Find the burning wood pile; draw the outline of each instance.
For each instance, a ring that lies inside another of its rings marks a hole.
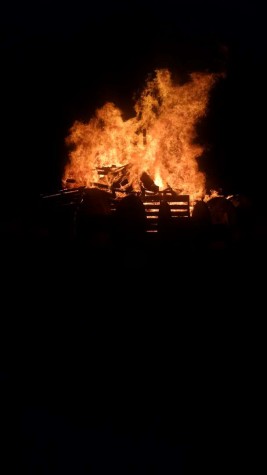
[[[169,70],[156,70],[153,78],[148,79],[146,86],[134,106],[135,115],[127,119],[123,118],[123,112],[112,103],[107,103],[86,123],[76,121],[71,128],[66,144],[70,147],[69,159],[63,178],[63,187],[71,187],[74,180],[76,186],[96,187],[112,191],[120,196],[126,192],[157,192],[169,189],[179,195],[189,195],[192,202],[205,196],[205,175],[198,169],[197,158],[204,153],[204,147],[197,144],[196,124],[205,114],[211,89],[217,78],[215,74],[199,73],[192,73],[188,82],[174,83]]]
[[[130,200],[123,200],[128,196],[134,196],[142,202],[146,218],[146,230],[149,232],[157,232],[159,221],[167,223],[167,219],[190,218],[190,208],[189,195],[179,195],[169,187],[161,191],[146,171],[141,174],[139,186],[140,191],[136,192],[133,188],[129,178],[130,174],[130,165],[120,167],[115,166],[98,168],[97,171],[100,177],[100,181],[93,182],[91,189],[98,189],[104,191],[112,196],[111,203],[111,210],[114,212],[121,208],[120,201],[130,202]],[[103,183],[103,177],[105,177],[106,181],[111,183],[111,186]]]
[[[234,225],[234,205],[224,197],[216,196],[207,196],[204,173],[199,170],[197,160],[205,151],[205,147],[197,144],[196,126],[205,114],[210,92],[219,75],[203,73],[193,73],[187,82],[174,82],[169,70],[156,70],[154,76],[149,79],[134,106],[135,116],[125,119],[121,110],[112,103],[107,103],[96,111],[95,115],[86,123],[76,121],[71,128],[66,142],[70,148],[69,159],[63,178],[63,189],[60,194],[69,200],[69,205],[75,209],[74,220],[85,225],[88,219],[96,223],[96,216],[116,216],[117,222],[124,223],[133,231],[133,221],[137,225],[136,217],[145,224],[146,231],[153,232],[168,228],[169,224],[191,216],[196,225],[206,223]]]
[[[42,196],[44,216],[50,232],[61,239],[72,239],[78,237],[89,244],[96,241],[100,242],[103,237],[120,242],[125,239],[137,242],[143,239],[145,233],[158,233],[164,239],[175,241],[183,239],[200,244],[214,242],[218,242],[223,246],[234,239],[240,239],[240,216],[239,207],[235,204],[237,197],[213,196],[206,200],[198,200],[191,206],[189,195],[180,195],[170,188],[160,190],[149,176],[143,175],[141,182],[142,191],[136,192],[127,187],[121,169],[120,172],[124,188],[122,192],[118,181],[112,190],[106,185],[96,183],[91,187],[79,187],[68,189],[64,189],[55,194]],[[247,216],[246,210],[242,206],[243,214]],[[111,174],[115,172],[112,166]],[[106,169],[106,175],[110,171]]]
[[[143,91],[134,105],[135,116],[124,120],[123,113],[112,103],[107,103],[95,113],[88,123],[74,122],[66,142],[71,148],[62,183],[65,188],[77,187],[96,188],[111,194],[113,198],[113,209],[117,209],[119,201],[134,193],[142,202],[145,210],[149,231],[157,230],[159,217],[169,214],[173,219],[190,216],[189,196],[192,204],[205,196],[205,175],[198,170],[197,159],[204,151],[204,147],[197,144],[195,127],[205,113],[210,91],[217,78],[215,74],[193,73],[187,82],[174,82],[168,70],[156,70],[154,76],[149,78]]]

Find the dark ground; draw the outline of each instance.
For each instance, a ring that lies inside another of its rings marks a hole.
[[[2,396],[1,415],[4,434],[4,457],[9,470],[4,473],[46,474],[85,473],[169,473],[194,474],[201,471],[209,474],[252,470],[261,465],[263,455],[261,429],[263,423],[265,334],[264,329],[265,306],[264,302],[266,257],[266,241],[262,233],[262,239],[252,239],[226,246],[218,241],[207,247],[176,237],[167,243],[158,239],[109,244],[98,241],[89,247],[86,242],[59,242],[55,240],[9,239],[2,248]]]

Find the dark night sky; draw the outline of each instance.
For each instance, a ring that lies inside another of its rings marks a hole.
[[[108,100],[114,101],[130,114],[133,94],[142,88],[148,74],[158,67],[166,66],[181,75],[194,70],[227,71],[227,78],[214,92],[208,117],[200,130],[200,140],[209,144],[209,152],[199,165],[207,172],[208,184],[220,186],[229,192],[257,191],[259,179],[264,184],[263,175],[258,173],[264,164],[264,110],[266,102],[264,71],[267,45],[263,9],[257,2],[197,1],[182,2],[168,0],[159,4],[149,0],[130,2],[116,1],[96,3],[78,1],[74,2],[8,2],[1,6],[1,129],[2,133],[1,160],[3,186],[12,184],[34,193],[55,189],[60,185],[60,178],[67,156],[64,139],[74,119],[88,119],[96,108]]]

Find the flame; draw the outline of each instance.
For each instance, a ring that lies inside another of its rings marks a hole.
[[[63,178],[63,184],[68,179],[75,179],[76,185],[92,186],[95,182],[111,186],[118,177],[115,173],[100,174],[97,170],[106,167],[127,167],[127,187],[129,183],[135,191],[140,191],[140,177],[144,171],[151,177],[160,188],[170,187],[175,191],[181,194],[190,194],[192,200],[199,199],[205,195],[205,175],[199,171],[196,159],[203,153],[204,147],[196,144],[196,134],[195,127],[198,120],[205,115],[210,90],[216,79],[216,75],[204,73],[192,73],[189,82],[182,84],[176,84],[172,81],[171,74],[167,69],[156,70],[153,79],[148,80],[144,89],[134,107],[136,115],[128,120],[124,120],[120,109],[110,102],[106,103],[102,108],[96,110],[95,116],[90,119],[88,123],[75,122],[66,141],[72,148]]]
[[[159,190],[160,189],[164,188],[163,180],[162,180],[159,169],[157,169],[155,175],[154,181],[157,186],[159,186]]]

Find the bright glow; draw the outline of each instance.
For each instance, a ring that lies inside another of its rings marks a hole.
[[[120,167],[127,165],[126,175],[127,185],[131,184],[134,190],[140,191],[140,178],[143,172],[147,173],[161,189],[170,187],[179,194],[189,194],[193,200],[202,198],[205,194],[205,175],[199,171],[196,159],[203,153],[204,147],[196,144],[196,134],[195,127],[198,120],[205,115],[209,92],[216,79],[216,75],[203,73],[191,73],[190,81],[183,84],[174,84],[168,69],[156,70],[154,78],[148,81],[135,106],[136,115],[128,120],[123,120],[121,111],[112,103],[107,103],[95,113],[88,123],[75,122],[71,128],[67,143],[72,149],[69,155],[69,162],[66,166],[62,185],[67,186],[66,179],[75,179],[76,183],[71,186],[91,186],[95,182],[111,186],[118,176],[111,173],[98,175],[97,168],[109,167],[113,166]]]

